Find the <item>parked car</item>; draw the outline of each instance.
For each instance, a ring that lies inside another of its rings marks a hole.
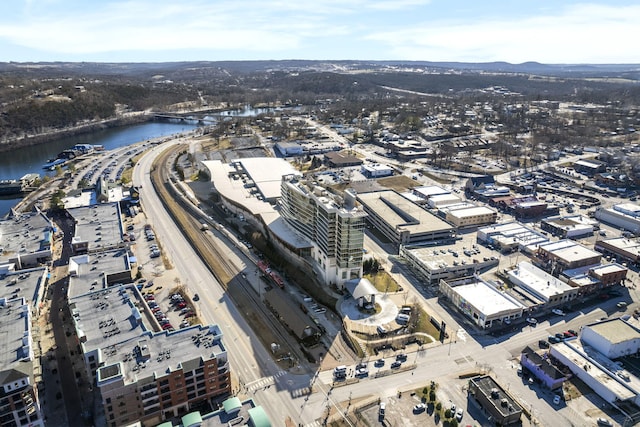
[[[558,309],[552,309],[552,313],[560,316],[565,316],[565,314],[562,310]]]
[[[402,362],[406,361],[407,359],[407,355],[403,353],[396,355],[396,360]]]
[[[555,336],[554,335],[550,335],[548,338],[549,343],[553,344],[561,342],[561,340]]]
[[[401,362],[397,361],[395,361],[390,365],[391,369],[396,369],[400,367],[401,366]]]
[[[538,322],[537,319],[536,319],[532,317],[528,317],[527,319],[526,317],[526,322],[532,326],[537,325]]]
[[[455,411],[455,416],[458,422],[460,422],[461,421],[463,417],[464,411],[462,408],[458,408],[456,412]]]
[[[561,401],[561,397],[559,395],[555,395],[553,399],[553,403],[556,405],[559,405]]]
[[[538,342],[538,346],[541,348],[547,348],[549,347],[549,343],[547,341],[543,340],[539,340]]]
[[[612,427],[612,423],[607,419],[602,417],[598,417],[596,421],[598,426]]]
[[[426,405],[423,403],[419,403],[413,407],[413,412],[416,413],[420,413],[425,411],[426,409]]]
[[[385,365],[385,359],[381,359],[383,358],[376,360],[374,364],[375,367],[381,367]]]
[[[172,325],[170,323],[166,323],[162,325],[162,329],[164,330],[173,329]]]

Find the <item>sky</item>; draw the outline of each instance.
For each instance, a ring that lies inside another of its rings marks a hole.
[[[480,62],[503,61],[514,63],[533,61],[550,64],[585,64],[640,63],[638,44],[640,37],[640,1],[596,0],[590,2],[565,0],[169,0],[3,0],[0,16],[0,61],[33,62],[63,61],[112,62],[143,62],[304,59],[317,60],[388,60]]]

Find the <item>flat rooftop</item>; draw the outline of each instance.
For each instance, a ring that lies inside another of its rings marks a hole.
[[[9,300],[5,299],[0,299],[0,372],[11,369],[15,369],[31,376],[33,367],[31,363],[22,363],[24,362],[33,362],[33,346],[30,313],[31,309],[23,297]]]
[[[619,382],[624,380],[619,380],[606,371],[602,369],[596,364],[592,363],[591,355],[597,352],[588,346],[584,346],[579,339],[561,341],[560,343],[551,345],[551,354],[558,353],[571,362],[579,369],[583,369],[584,366],[589,366],[587,374],[594,379],[612,393],[616,395],[619,400],[625,400],[634,398],[637,394]]]
[[[467,218],[482,215],[490,215],[496,213],[496,211],[490,208],[483,206],[476,206],[472,207],[468,207],[457,209],[449,209],[448,212],[449,214],[459,218]]]
[[[602,256],[602,254],[572,241],[567,241],[571,243],[571,244],[560,245],[560,240],[555,247],[554,244],[541,246],[542,248],[548,251],[557,257],[569,262],[582,260],[583,259]]]
[[[596,246],[599,243],[605,243],[611,246],[620,250],[625,251],[633,255],[640,257],[640,241],[636,239],[630,239],[623,237],[617,237],[615,238],[604,239],[596,242]]]
[[[231,421],[241,417],[248,422],[250,415],[249,411],[256,407],[256,404],[251,400],[248,400],[240,402],[240,406],[237,412],[233,412],[229,414],[223,409],[202,416],[202,427],[227,427],[231,425]],[[249,424],[242,423],[238,425],[247,425]]]
[[[505,417],[513,413],[513,411],[522,411],[521,406],[490,376],[485,376],[481,377],[477,377],[470,380],[476,384],[478,388],[483,394],[489,398],[489,401],[494,402],[494,406],[499,411],[501,415]],[[502,407],[501,403],[502,399],[507,399],[507,405]],[[499,393],[493,397],[492,397],[492,391],[496,391]],[[513,410],[508,409],[513,407]]]
[[[433,196],[451,194],[451,191],[447,190],[442,187],[438,186],[418,186],[420,187],[415,187],[410,190],[424,198],[429,198]]]
[[[142,304],[134,287],[130,286],[114,287],[80,295],[69,299],[69,305],[75,324],[78,337],[86,339],[83,344],[85,354],[100,348],[104,348],[124,342],[137,337],[151,329],[142,322],[143,317],[135,304]]]
[[[219,366],[226,364],[228,360],[225,347],[222,341],[222,332],[217,325],[204,326],[200,325],[190,327],[170,332],[165,331],[156,333],[147,332],[138,336],[102,347],[102,354],[105,365],[98,372],[99,379],[107,380],[112,376],[124,376],[124,384],[130,384],[146,378],[157,378],[175,369],[194,370],[203,365],[205,361],[217,358]]]
[[[88,252],[104,250],[119,246],[123,244],[123,230],[119,206],[118,203],[110,203],[68,209],[69,214],[73,217],[76,223],[74,241],[88,241]]]
[[[18,270],[18,271],[0,269],[0,298],[5,298],[12,299],[16,296],[23,297],[34,306],[41,302],[42,295],[47,277],[49,271],[47,267],[38,267],[38,268]]]
[[[524,308],[524,306],[507,295],[502,293],[487,283],[480,280],[469,284],[465,284],[453,287],[454,291],[484,314],[489,316],[507,311],[520,310]]]
[[[210,160],[201,162],[207,167],[211,176],[211,181],[217,192],[226,199],[238,204],[254,216],[258,216],[264,213],[269,214],[275,212],[274,207],[266,200],[259,200],[252,187],[246,187],[242,179],[233,179],[232,177],[240,173],[236,167],[232,164],[224,163],[219,160]],[[280,190],[281,174],[277,190],[277,198],[280,198]],[[275,186],[271,190],[275,190]]]
[[[484,227],[478,229],[478,236],[484,236],[503,245],[509,245],[515,242],[523,246],[540,245],[550,242],[547,238],[530,228],[516,222],[509,222],[511,223],[497,224]]]
[[[595,323],[585,326],[606,339],[613,344],[618,344],[627,341],[640,339],[640,331],[621,319],[616,318]]]
[[[508,272],[508,276],[515,279],[546,298],[549,299],[554,296],[563,294],[574,289],[573,287],[526,261],[518,263],[517,268]]]
[[[49,233],[52,233],[53,225],[43,213],[37,212],[22,214],[4,220],[0,220],[0,263],[4,260],[12,258],[19,254],[22,255],[50,250],[50,242],[47,238]]]
[[[130,272],[130,266],[128,255],[126,249],[119,249],[110,251],[88,254],[71,257],[68,264],[69,274],[68,298],[71,298],[105,288],[109,285],[108,281],[110,276],[118,273]],[[121,282],[126,283],[131,282],[131,275],[129,274],[128,279]]]
[[[409,230],[411,234],[418,234],[452,230],[453,226],[439,218],[415,203],[403,197],[397,192],[390,190],[358,194],[357,198],[364,205],[366,210],[370,211],[394,228],[400,228]]]
[[[485,261],[497,261],[493,251],[481,245],[475,245],[467,247],[458,244],[450,244],[426,247],[413,246],[404,248],[409,252],[425,266],[430,270],[436,270],[452,266],[461,265],[464,259],[466,265],[473,265],[473,259],[477,260],[481,263]]]
[[[283,159],[268,157],[261,157],[259,158],[244,158],[233,161],[239,163],[245,172],[259,190],[265,199],[274,199],[280,197],[280,189],[283,175],[296,175],[301,176],[302,174],[293,167],[290,163]]]

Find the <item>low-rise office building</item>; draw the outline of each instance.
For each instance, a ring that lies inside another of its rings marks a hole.
[[[530,254],[536,251],[538,246],[549,242],[548,238],[536,231],[528,227],[517,222],[509,222],[511,223],[498,224],[485,227],[479,228],[477,232],[477,241],[481,244],[496,248],[502,252],[512,252],[518,250]]]
[[[500,325],[522,317],[525,307],[522,303],[506,293],[500,291],[492,285],[478,277],[470,277],[462,279],[441,280],[439,286],[440,293],[458,310],[466,316],[475,324],[482,329],[491,328],[495,324]]]
[[[361,166],[361,172],[365,177],[370,178],[377,178],[389,176],[392,176],[394,172],[394,169],[387,165],[381,164],[366,164]]]

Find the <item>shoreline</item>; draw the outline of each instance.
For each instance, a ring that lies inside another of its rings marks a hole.
[[[44,133],[11,140],[0,144],[0,153],[29,146],[33,146],[47,143],[51,141],[65,137],[79,135],[104,129],[120,127],[135,124],[142,123],[148,121],[152,121],[154,116],[143,112],[134,115],[103,120],[58,130],[54,130]]]

